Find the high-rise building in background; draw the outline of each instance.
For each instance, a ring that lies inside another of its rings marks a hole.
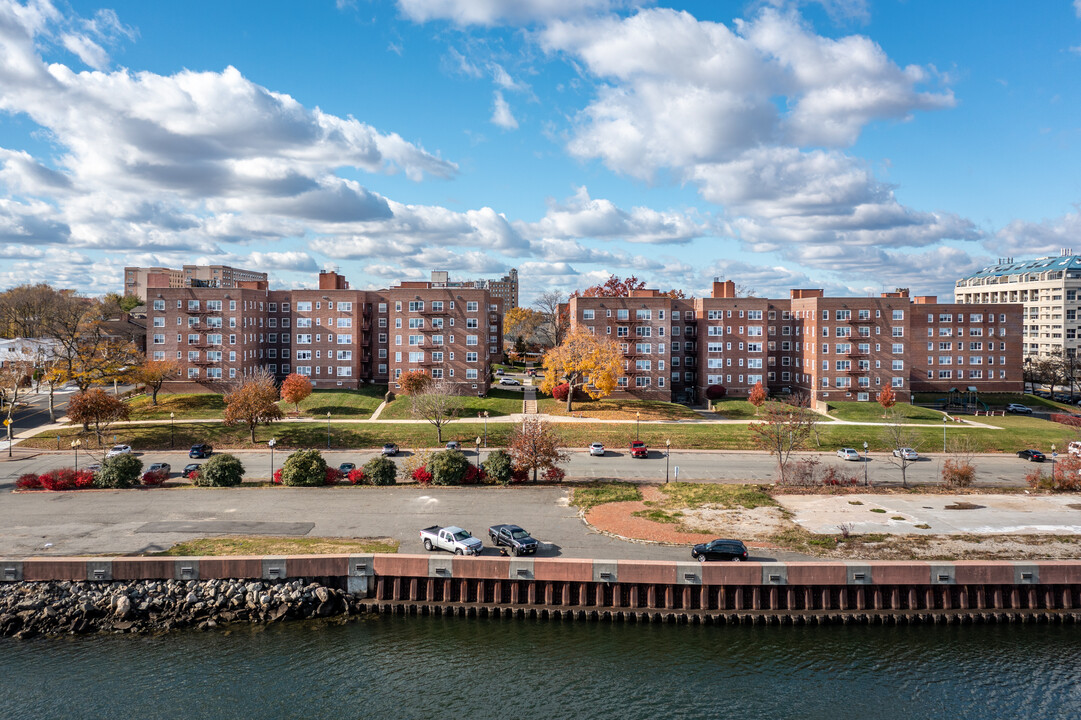
[[[151,287],[158,288],[207,287],[216,288],[236,288],[240,282],[266,282],[268,278],[267,273],[235,268],[223,265],[185,265],[179,270],[161,267],[126,267],[123,295],[135,296],[145,302],[147,298],[147,289]]]
[[[1059,255],[1020,261],[1009,258],[1002,259],[997,263],[956,281],[955,288],[955,302],[967,305],[987,305],[1018,304],[1022,305],[1022,349],[1024,356],[1030,358],[1058,353],[1068,356],[1077,356],[1079,344],[1081,277],[1081,258],[1073,255],[1072,250],[1064,249]]]

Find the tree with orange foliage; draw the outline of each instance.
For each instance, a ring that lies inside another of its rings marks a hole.
[[[397,381],[402,392],[409,395],[414,396],[426,390],[432,384],[433,380],[432,376],[428,373],[422,370],[414,370],[403,373]]]
[[[547,351],[542,362],[544,377],[540,387],[543,392],[551,394],[556,385],[566,383],[571,387],[567,397],[566,411],[571,412],[575,388],[582,388],[591,397],[596,399],[610,395],[617,386],[618,378],[623,375],[622,353],[617,345],[609,340],[590,334],[585,327],[580,326],[572,331],[559,346]]]
[[[136,381],[142,383],[151,395],[151,405],[157,406],[157,396],[165,381],[179,377],[180,373],[180,366],[175,360],[153,360],[147,359],[139,365],[133,374]]]
[[[105,430],[114,422],[121,420],[126,420],[129,416],[129,408],[123,401],[99,388],[95,388],[84,392],[73,395],[67,406],[67,415],[72,420],[83,424],[84,428],[88,430],[91,423],[94,425],[99,447],[103,447],[102,437]]]
[[[887,385],[877,394],[876,398],[879,404],[887,411],[896,404],[896,393],[892,390],[891,386]]]
[[[299,403],[312,394],[313,388],[311,381],[308,377],[297,373],[292,373],[285,378],[282,384],[280,394],[281,399],[287,402],[294,404],[296,413],[299,414]]]
[[[269,424],[284,417],[278,404],[279,392],[272,375],[265,369],[261,369],[252,374],[242,376],[229,392],[224,395],[225,404],[224,421],[227,426],[243,424],[248,426],[252,443],[255,443],[255,427],[260,424]]]
[[[756,408],[756,415],[759,408],[767,401],[768,396],[760,380],[753,387],[749,395],[748,401]]]

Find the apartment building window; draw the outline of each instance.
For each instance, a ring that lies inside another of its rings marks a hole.
[[[467,313],[476,313],[479,309],[479,305],[477,301],[467,301],[467,305],[466,309]]]
[[[164,334],[153,334],[153,344],[165,344],[165,338]]]
[[[636,309],[636,320],[652,320],[652,313],[651,309]]]
[[[337,344],[352,344],[352,334],[337,334]]]
[[[153,305],[153,310],[158,311],[165,311],[165,300],[154,300]]]
[[[892,310],[892,320],[899,321],[904,319],[904,310]]]
[[[419,329],[424,327],[424,318],[408,318],[408,325],[409,329]]]
[[[466,324],[467,329],[477,329],[479,326],[477,318],[466,318],[467,326]]]
[[[343,318],[339,317],[336,321],[336,326],[339,328],[352,328],[352,318]]]
[[[312,304],[309,300],[308,302],[297,302],[296,304],[297,312],[312,312]],[[310,367],[309,369],[309,375],[310,373]],[[299,374],[299,367],[298,372]]]
[[[652,328],[647,326],[645,327],[636,327],[635,330],[636,331],[635,335],[638,337],[651,337],[652,333]]]
[[[385,364],[380,364],[379,363],[377,372],[381,375],[385,375],[387,372],[387,365]]]
[[[297,318],[296,328],[308,328],[312,327],[312,318]]]
[[[423,335],[408,335],[408,344],[411,346],[418,346],[423,344]]]
[[[417,364],[425,362],[425,351],[416,351],[414,352],[408,352],[408,362],[411,364]]]
[[[891,336],[896,338],[904,336],[904,328],[900,326],[893,326],[891,329]]]
[[[312,340],[312,334],[297,334],[295,340],[296,344],[311,344]]]
[[[595,315],[594,310],[590,309],[584,309],[582,315],[584,320],[595,320]]]
[[[896,388],[900,388],[904,386],[904,377],[893,377],[891,380],[891,387]]]
[[[904,345],[900,343],[893,343],[892,346],[892,354],[904,354]]]
[[[409,301],[408,306],[409,312],[422,312],[424,309],[424,301],[419,301],[415,300],[413,301]]]
[[[643,388],[651,386],[651,377],[636,377],[635,382],[636,388]]]
[[[153,327],[165,327],[165,317],[154,317],[153,320]]]
[[[478,336],[474,335],[466,335],[466,346],[473,346],[478,345]]]
[[[892,360],[891,370],[896,371],[900,371],[904,369],[904,360]]]
[[[478,362],[478,352],[466,352],[466,362]]]

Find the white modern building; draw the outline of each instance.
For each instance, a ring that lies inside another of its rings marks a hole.
[[[1045,356],[1056,351],[1073,356],[1078,354],[1081,304],[1081,256],[1074,256],[1071,250],[1063,249],[1059,255],[1020,261],[1008,257],[955,283],[955,303],[990,305],[1005,303],[1021,303],[1023,307],[1023,340],[1022,351],[1025,357]]]

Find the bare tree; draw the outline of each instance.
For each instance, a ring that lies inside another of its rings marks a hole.
[[[561,310],[560,306],[564,304],[564,297],[555,291],[547,291],[538,296],[533,305],[544,317],[544,322],[539,325],[536,332],[543,340],[544,344],[550,347],[554,347],[561,344],[569,328],[569,320]]]
[[[774,401],[766,402],[760,409],[759,416],[761,422],[751,423],[750,428],[758,445],[777,457],[778,482],[783,485],[786,481],[786,469],[792,453],[804,448],[817,423],[817,415],[810,410]]]
[[[412,413],[414,417],[425,419],[437,429],[437,442],[442,443],[442,427],[457,418],[464,404],[464,400],[460,395],[458,385],[441,378],[429,383],[425,388],[410,396],[412,401]]]
[[[892,407],[887,414],[887,424],[885,428],[885,436],[892,451],[888,459],[893,464],[901,469],[903,487],[907,487],[907,467],[915,462],[914,458],[906,457],[906,449],[918,450],[920,442],[920,434],[909,424],[905,415]]]

